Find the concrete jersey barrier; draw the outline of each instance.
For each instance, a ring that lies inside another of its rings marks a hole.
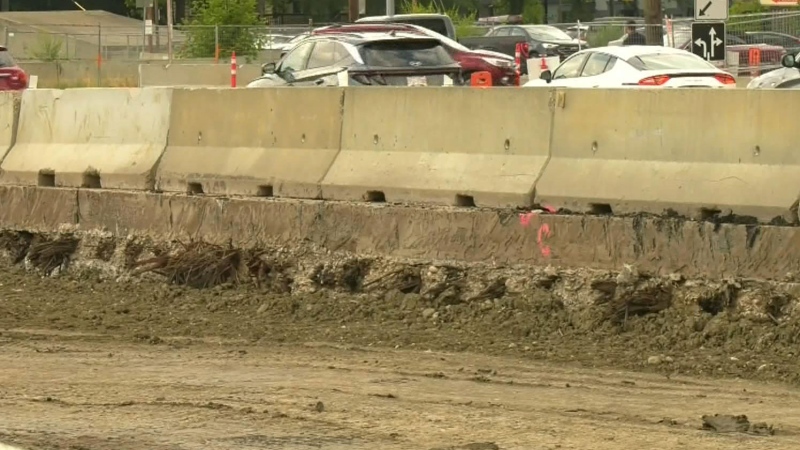
[[[471,206],[520,207],[532,205],[534,185],[547,159],[551,125],[550,89],[525,89],[349,88],[345,94],[342,139],[342,149],[322,183],[323,198],[337,200],[361,200]]]
[[[672,213],[699,218],[731,213],[756,218],[763,222],[777,220],[797,221],[797,204],[800,193],[800,153],[790,133],[800,116],[800,103],[786,99],[790,92],[761,90],[605,90],[587,89],[564,91],[564,101],[555,107],[552,155],[536,187],[538,202],[575,211],[621,214],[644,212],[659,214]]]
[[[17,124],[19,109],[19,95],[11,92],[2,92],[0,95],[0,165],[11,147],[16,136]]]
[[[339,89],[298,88],[256,89],[194,89],[177,89],[174,93],[168,146],[158,170],[157,188],[167,192],[187,192],[223,195],[270,196],[304,198],[320,198],[319,184],[339,151],[341,131],[341,108],[343,91]]]
[[[139,64],[139,87],[148,87],[204,86],[209,87],[230,87],[231,74],[229,62],[219,64],[171,64],[167,65],[145,64]],[[237,71],[237,84],[242,87],[262,75],[260,65],[252,64],[250,65],[241,65]]]
[[[155,167],[166,146],[169,117],[171,90],[167,89],[123,89],[28,90],[23,93],[16,142],[2,162],[1,184],[149,190],[154,188]]]

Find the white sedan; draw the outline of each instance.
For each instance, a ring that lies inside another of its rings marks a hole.
[[[529,81],[523,86],[530,87],[540,87],[544,86],[590,88],[637,87],[656,87],[665,88],[688,87],[721,88],[736,88],[736,80],[732,75],[719,69],[703,59],[684,50],[658,46],[634,46],[616,47],[612,46],[587,49],[571,55],[552,71],[547,70],[542,73],[540,78]]]

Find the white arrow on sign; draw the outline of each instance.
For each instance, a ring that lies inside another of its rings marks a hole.
[[[703,54],[705,59],[708,59],[708,56],[707,43],[700,38],[693,42],[699,47],[703,47]]]
[[[716,32],[715,28],[711,27],[709,31],[710,41],[710,54],[711,58],[714,58],[715,51],[714,51],[716,46],[720,45],[724,42],[722,40],[716,37]]]

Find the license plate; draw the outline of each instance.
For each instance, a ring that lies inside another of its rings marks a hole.
[[[407,85],[411,87],[422,86],[427,86],[427,78],[423,76],[418,76],[420,77],[407,77]]]

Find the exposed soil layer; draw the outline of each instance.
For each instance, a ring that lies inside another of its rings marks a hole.
[[[793,449],[797,443],[800,397],[793,385],[800,383],[798,285],[789,281],[729,280],[687,280],[677,274],[658,277],[627,266],[621,273],[368,258],[314,248],[253,248],[245,250],[199,242],[161,242],[133,235],[122,239],[103,232],[50,234],[0,231],[0,442],[30,449],[140,450],[239,449],[304,450],[314,448],[353,450],[382,449],[527,450],[531,448],[612,450],[633,448],[752,449]],[[775,380],[790,384],[784,387],[760,384],[755,380]]]
[[[5,266],[0,276],[0,328],[38,328],[124,335],[138,341],[155,343],[172,336],[236,338],[262,345],[284,342],[326,341],[371,346],[475,352],[557,362],[577,362],[587,367],[617,367],[673,375],[681,374],[800,383],[800,363],[796,357],[800,340],[800,311],[796,306],[800,290],[797,284],[748,280],[684,280],[679,276],[653,277],[629,267],[621,273],[589,271],[562,271],[555,268],[507,268],[449,263],[395,261],[303,249],[268,248],[244,251],[198,243],[164,243],[128,238],[118,241],[107,233],[54,235],[7,232],[0,234]]]

